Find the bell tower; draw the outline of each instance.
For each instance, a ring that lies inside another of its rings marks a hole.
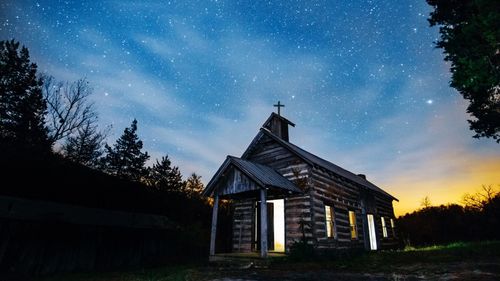
[[[283,117],[281,115],[280,109],[285,106],[278,101],[278,103],[274,105],[277,109],[277,113],[273,112],[263,125],[262,127],[266,128],[267,129],[277,136],[284,140],[288,142],[289,140],[289,132],[288,127],[289,125],[295,128],[295,124]]]

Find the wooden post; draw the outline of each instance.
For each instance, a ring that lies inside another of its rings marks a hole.
[[[266,194],[267,192],[265,188],[262,188],[260,191],[261,202],[260,207],[260,219],[261,225],[260,230],[261,246],[260,244],[261,251],[260,255],[263,259],[267,257],[268,249],[268,245],[267,236],[268,232],[267,225],[268,227],[267,216],[267,207]]]
[[[210,254],[211,256],[215,255],[215,243],[216,239],[217,223],[218,210],[219,198],[217,191],[217,190],[214,193],[214,204],[212,214],[212,218],[210,244]]]

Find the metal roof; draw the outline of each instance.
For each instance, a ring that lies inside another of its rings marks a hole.
[[[255,182],[260,186],[266,188],[275,188],[297,193],[301,193],[304,191],[301,190],[293,183],[273,169],[267,166],[232,156],[227,156],[227,158],[207,185],[202,195],[208,196],[212,194],[221,175],[232,165],[242,172]]]
[[[397,201],[399,200],[377,186],[365,179],[328,161],[308,152],[297,146],[280,138],[265,128],[261,128],[260,131],[267,135],[273,139],[310,164],[316,165],[334,173],[345,178],[363,186],[374,191],[376,191],[392,198]],[[241,156],[244,158],[249,151],[250,147],[260,138],[258,134],[245,153]]]

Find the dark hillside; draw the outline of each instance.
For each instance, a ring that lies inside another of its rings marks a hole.
[[[211,205],[204,199],[197,196],[189,196],[180,192],[156,192],[141,183],[127,181],[69,161],[56,154],[37,154],[3,147],[0,160],[0,167],[3,183],[0,189],[0,271],[9,274],[47,274],[66,271],[89,271],[169,264],[192,260],[202,260],[207,259],[211,216]],[[230,229],[229,208],[221,208],[220,218],[221,232]],[[227,247],[228,241],[218,241],[218,246]],[[222,234],[218,237],[228,237]]]

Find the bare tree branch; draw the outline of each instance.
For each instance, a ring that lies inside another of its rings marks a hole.
[[[43,76],[44,83],[43,92],[48,108],[48,114],[47,119],[50,131],[49,135],[49,139],[52,144],[75,133],[87,123],[93,123],[97,122],[97,115],[94,109],[94,104],[88,100],[93,90],[89,85],[88,81],[84,78],[78,80],[71,83],[67,82],[56,82],[54,78],[50,76]]]
[[[465,207],[478,210],[482,210],[486,204],[490,203],[499,193],[499,191],[495,190],[492,185],[482,185],[482,190],[473,194],[468,193],[464,194],[463,199],[462,197],[462,202],[465,206]]]

